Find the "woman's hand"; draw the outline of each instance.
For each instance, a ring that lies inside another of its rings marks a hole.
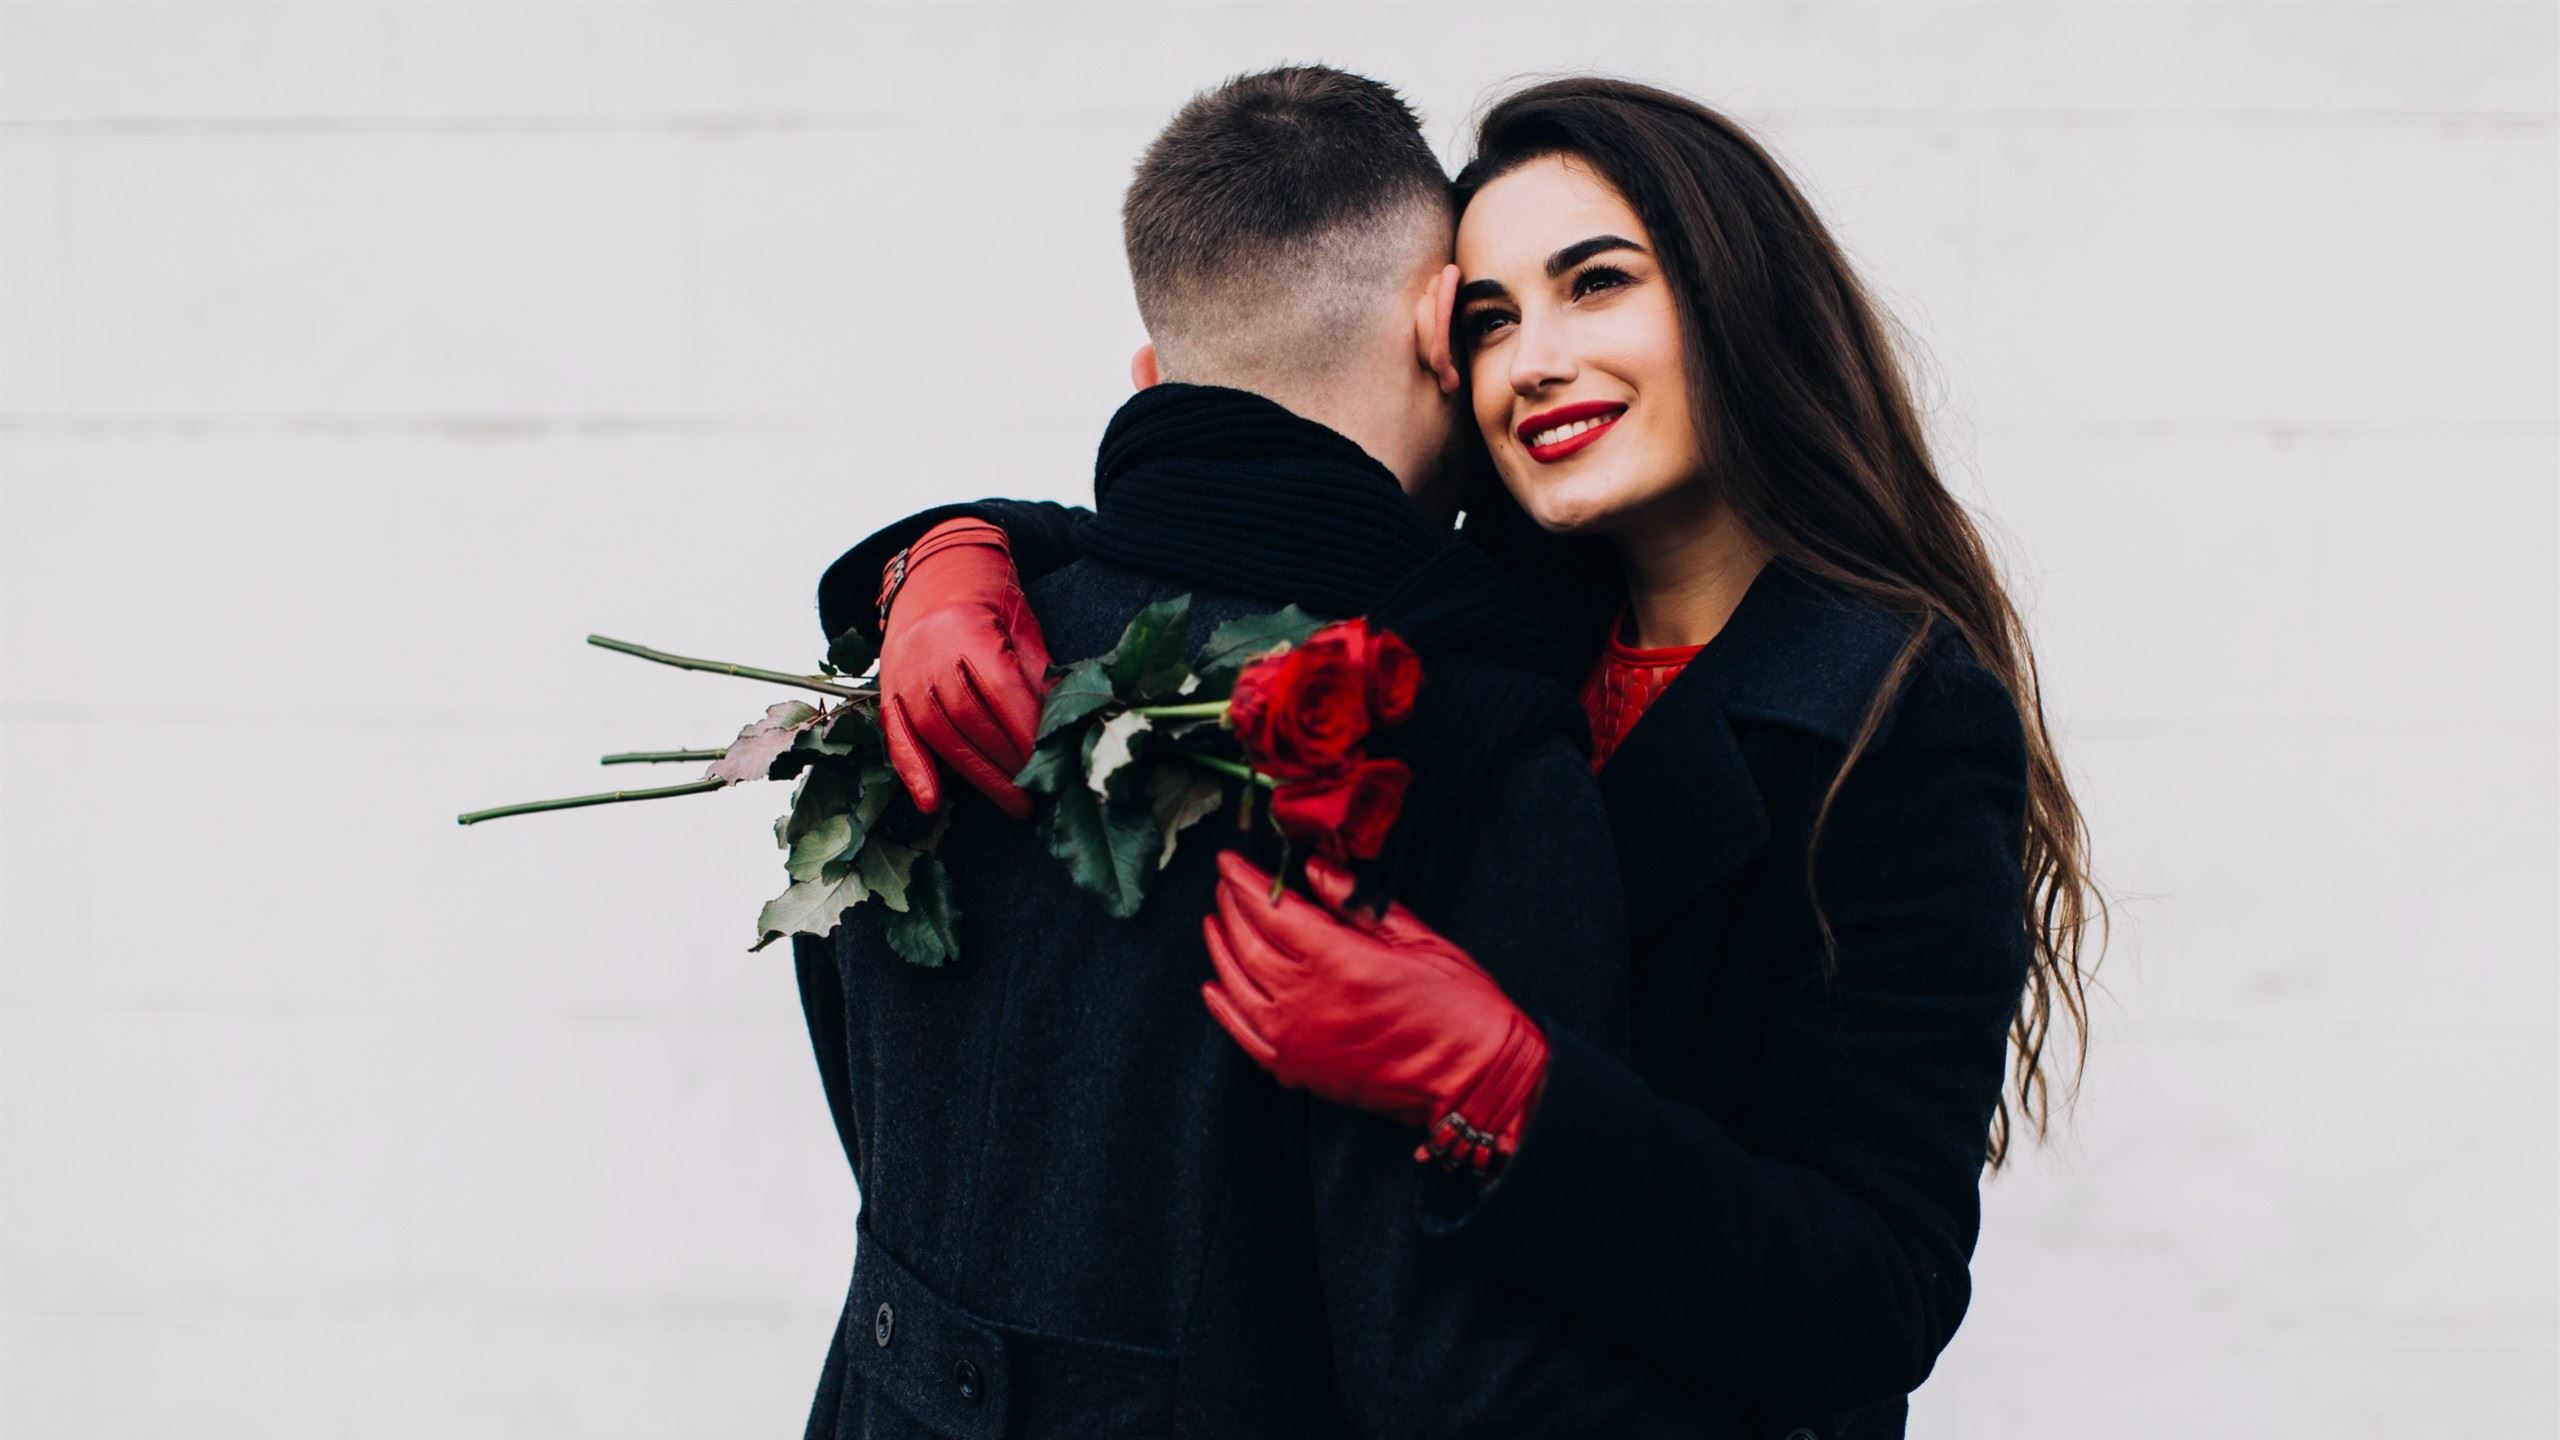
[[[941,807],[936,757],[1016,820],[1030,815],[1030,799],[1012,780],[1029,759],[1048,682],[1049,655],[1039,623],[1025,601],[1003,529],[983,521],[962,518],[938,524],[893,562],[883,577],[884,621],[879,670],[882,726],[889,763],[920,810],[930,813]]]
[[[1272,877],[1231,851],[1221,855],[1216,912],[1203,923],[1217,978],[1202,987],[1210,1013],[1255,1060],[1283,1083],[1429,1132],[1418,1154],[1487,1173],[1515,1152],[1545,1074],[1548,1050],[1544,1034],[1467,954],[1397,904],[1377,918],[1348,909],[1353,877],[1327,860],[1312,860],[1306,875],[1322,906],[1286,891],[1274,902]]]

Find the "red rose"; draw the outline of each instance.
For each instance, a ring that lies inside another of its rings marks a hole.
[[[1399,814],[1412,776],[1408,767],[1397,760],[1363,760],[1335,775],[1280,784],[1271,795],[1270,810],[1274,824],[1285,836],[1312,844],[1318,852],[1338,860],[1376,858]]]
[[[1410,717],[1422,677],[1422,665],[1416,652],[1393,631],[1370,630],[1371,647],[1367,662],[1370,684],[1369,694],[1372,724],[1379,726],[1394,726]]]
[[[1254,769],[1283,780],[1311,778],[1341,769],[1356,757],[1370,727],[1370,675],[1361,661],[1364,647],[1355,629],[1356,621],[1319,630],[1299,646],[1245,667],[1237,680],[1226,718]]]

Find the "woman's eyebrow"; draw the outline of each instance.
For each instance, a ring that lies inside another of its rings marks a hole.
[[[1622,249],[1641,254],[1649,253],[1643,246],[1629,239],[1612,234],[1603,234],[1578,241],[1553,253],[1544,264],[1545,274],[1551,279],[1560,277],[1574,266],[1598,254]],[[1456,293],[1456,302],[1461,305],[1480,300],[1508,299],[1508,290],[1498,281],[1488,278],[1464,283]]]
[[[1573,243],[1554,252],[1545,263],[1545,274],[1551,279],[1559,277],[1574,266],[1598,254],[1620,249],[1630,250],[1640,254],[1648,253],[1644,247],[1631,240],[1612,234],[1602,234]]]

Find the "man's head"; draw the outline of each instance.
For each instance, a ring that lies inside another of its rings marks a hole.
[[[1386,85],[1324,66],[1295,66],[1240,76],[1194,97],[1156,138],[1140,162],[1123,206],[1124,237],[1140,312],[1152,341],[1132,366],[1141,387],[1159,378],[1252,390],[1352,436],[1413,488],[1428,479],[1449,439],[1457,374],[1447,355],[1453,217],[1448,180],[1409,107]]]

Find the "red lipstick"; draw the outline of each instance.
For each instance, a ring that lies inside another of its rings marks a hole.
[[[1515,436],[1539,463],[1553,463],[1592,445],[1612,427],[1628,406],[1619,402],[1589,401],[1570,404],[1529,417],[1516,426]],[[1599,422],[1569,437],[1544,445],[1530,444],[1530,436],[1585,419]]]

